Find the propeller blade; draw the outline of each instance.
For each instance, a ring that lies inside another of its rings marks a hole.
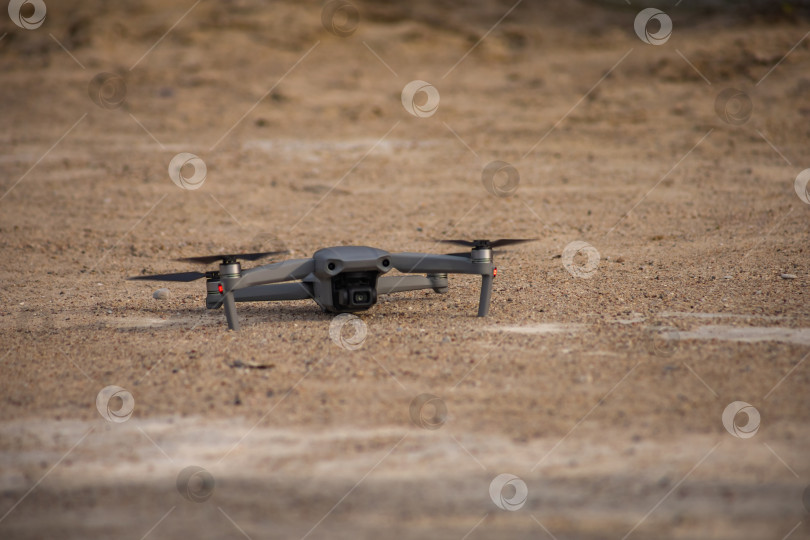
[[[530,239],[502,239],[496,240],[490,243],[490,247],[500,247],[509,245],[513,245],[531,242],[539,240],[538,238],[532,238]]]
[[[478,247],[487,247],[492,248],[513,245],[535,241],[540,239],[534,238],[529,239],[500,239],[492,241],[486,240],[471,240],[473,241],[459,239],[439,240],[438,242],[473,248]]]
[[[471,251],[467,251],[465,252],[448,253],[444,255],[470,258],[471,256]],[[495,255],[499,255],[509,252],[506,250],[492,250],[492,254]]]
[[[458,239],[446,239],[442,240],[438,240],[438,242],[469,247],[474,247],[476,242],[464,240]]]
[[[182,272],[178,273],[174,273],[153,275],[135,276],[126,279],[130,280],[165,281],[176,282],[190,282],[205,277],[206,273],[196,272]]]
[[[232,260],[238,260],[255,261],[266,257],[288,253],[288,251],[271,251],[267,252],[246,253],[236,254],[229,254],[215,255],[192,257],[175,259],[180,262],[187,262],[205,264],[211,264],[219,261]]]

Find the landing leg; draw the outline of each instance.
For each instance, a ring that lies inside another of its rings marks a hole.
[[[232,291],[224,294],[224,309],[229,329],[235,331],[239,331],[239,322],[234,299]]]
[[[483,274],[482,279],[481,290],[479,302],[478,317],[485,317],[488,313],[491,296],[493,280],[493,274]]]

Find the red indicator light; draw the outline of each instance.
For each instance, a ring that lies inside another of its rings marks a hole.
[[[494,267],[493,270],[493,277],[496,277],[497,275],[497,267]]]
[[[221,294],[223,294],[224,291],[223,286],[224,285],[220,284],[218,286],[218,292]]]

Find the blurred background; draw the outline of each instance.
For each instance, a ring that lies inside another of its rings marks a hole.
[[[807,538],[809,411],[808,407],[807,192],[800,190],[810,141],[810,2],[804,1],[346,1],[152,0],[146,1],[12,1],[0,18],[0,256],[0,538],[269,538],[494,538]],[[201,283],[160,285],[126,280],[128,276],[186,270],[172,259],[212,253],[285,249],[302,258],[325,246],[359,244],[395,251],[440,252],[439,238],[538,238],[501,255],[490,317],[476,319],[477,281],[464,275],[453,279],[449,295],[415,292],[387,298],[360,316],[369,333],[361,349],[348,351],[329,340],[330,317],[310,302],[240,305],[241,332],[227,332],[221,311],[205,310]],[[490,484],[502,473],[514,474],[529,487],[525,506],[512,513],[495,503]],[[724,410],[744,400],[762,416],[756,437],[744,440],[722,420]],[[135,412],[119,424],[96,405],[101,391],[114,384],[131,393]],[[437,430],[424,429],[410,407],[425,392],[437,396],[448,412]],[[189,497],[187,466],[203,467],[215,481],[194,484]]]

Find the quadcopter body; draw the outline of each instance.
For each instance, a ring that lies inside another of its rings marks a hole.
[[[206,307],[210,309],[224,308],[229,328],[238,331],[239,323],[236,308],[238,302],[299,300],[312,299],[325,311],[337,313],[348,313],[366,310],[375,305],[380,295],[431,288],[438,293],[446,293],[448,289],[448,274],[469,274],[481,276],[478,316],[483,317],[488,314],[493,280],[497,272],[493,259],[494,247],[531,241],[522,239],[504,239],[491,242],[486,240],[443,240],[442,242],[460,244],[471,248],[469,252],[449,254],[436,254],[405,252],[393,253],[369,246],[340,246],[321,249],[315,252],[311,258],[289,260],[243,269],[239,260],[255,260],[285,252],[272,252],[196,257],[178,260],[206,264],[220,260],[219,271],[193,272],[132,277],[136,280],[191,281],[206,277]],[[396,270],[403,275],[386,275],[392,270]]]

